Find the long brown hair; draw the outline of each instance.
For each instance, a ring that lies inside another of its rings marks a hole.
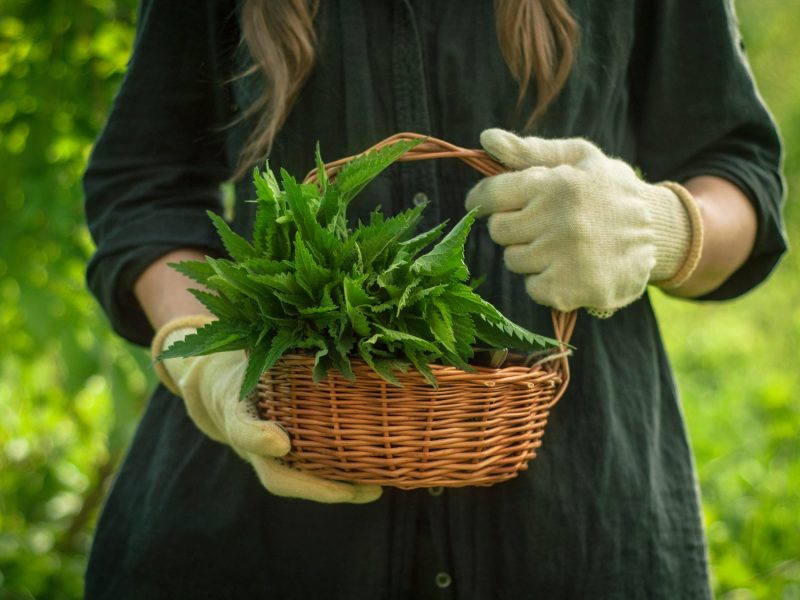
[[[242,36],[255,62],[252,71],[259,71],[264,80],[264,94],[246,110],[245,116],[257,115],[256,126],[241,153],[238,174],[268,153],[276,136],[314,64],[316,39],[313,24],[320,0],[246,0],[243,10]],[[523,101],[533,76],[537,91],[536,104],[526,124],[527,129],[543,114],[565,84],[573,62],[578,36],[578,27],[564,0],[495,0],[496,29],[501,52],[514,78],[519,84],[518,106]]]

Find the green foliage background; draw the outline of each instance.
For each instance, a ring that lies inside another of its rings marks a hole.
[[[80,174],[124,69],[133,39],[135,0],[0,0],[0,419],[0,599],[74,599],[82,596],[82,573],[98,508],[154,381],[145,353],[120,341],[109,330],[104,317],[84,288],[83,273],[92,246],[82,221]],[[800,260],[791,253],[768,283],[742,299],[718,305],[700,305],[672,300],[657,294],[655,300],[676,372],[699,469],[716,594],[724,599],[800,599],[800,402],[800,360]],[[798,0],[737,0],[737,6],[748,53],[763,94],[780,124],[787,144],[786,169],[790,192],[786,216],[792,238],[800,225],[800,212],[791,198],[800,185],[800,39],[796,32],[800,8]]]

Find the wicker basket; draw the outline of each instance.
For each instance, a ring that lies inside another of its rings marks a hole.
[[[563,394],[570,380],[567,345],[575,324],[575,313],[553,312],[554,332],[561,345],[530,364],[504,366],[500,368],[477,367],[474,373],[447,366],[430,365],[439,386],[434,388],[415,370],[396,374],[403,387],[388,384],[360,359],[351,359],[356,380],[351,383],[334,370],[319,384],[312,382],[313,357],[297,355],[285,355],[258,383],[258,401],[262,418],[280,421],[291,437],[292,451],[283,459],[297,468],[331,479],[392,486],[397,488],[487,486],[515,477],[537,453],[550,410]],[[448,157],[458,157],[486,176],[507,170],[482,151],[463,149],[433,138],[428,139],[408,152],[400,161]],[[402,139],[426,137],[403,132],[385,140],[376,147]],[[325,165],[332,176],[349,158]],[[305,181],[314,181],[313,173]]]

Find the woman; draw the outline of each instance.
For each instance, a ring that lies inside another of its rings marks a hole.
[[[350,155],[399,130],[427,133],[470,148],[480,142],[515,172],[483,181],[461,164],[429,161],[394,167],[359,196],[351,217],[365,216],[377,202],[390,214],[419,199],[430,201],[422,227],[462,216],[465,202],[491,217],[476,222],[466,253],[472,274],[488,276],[480,291],[513,320],[535,331],[548,331],[549,307],[591,309],[578,317],[570,389],[553,412],[540,456],[519,478],[488,488],[403,491],[320,480],[282,467],[279,458],[289,447],[280,429],[253,422],[235,401],[240,356],[168,361],[161,377],[184,402],[161,386],[155,391],[100,518],[87,574],[87,598],[527,598],[709,598],[707,562],[693,465],[669,367],[645,288],[651,282],[677,295],[720,301],[744,293],[766,278],[785,248],[781,225],[780,142],[743,59],[729,2],[565,0],[325,2],[315,11],[303,2],[209,0],[187,4],[144,0],[130,68],[86,173],[87,218],[98,245],[87,278],[120,334],[134,342],[160,348],[204,321],[204,310],[184,290],[189,284],[166,266],[169,261],[224,254],[204,210],[221,211],[219,184],[235,176],[234,229],[251,231],[254,192],[246,173],[268,153],[271,165],[300,176],[310,168],[317,139],[327,159]]]

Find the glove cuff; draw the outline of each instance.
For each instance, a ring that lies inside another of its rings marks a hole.
[[[166,369],[164,362],[156,359],[164,351],[163,347],[168,337],[173,333],[181,329],[198,329],[206,325],[215,320],[214,318],[206,315],[189,315],[170,320],[157,331],[151,343],[151,357],[154,369],[161,382],[174,394],[178,396],[182,396],[180,389]]]
[[[657,262],[652,275],[650,283],[665,289],[677,288],[687,281],[699,263],[703,246],[703,225],[701,212],[691,193],[683,186],[674,182],[667,181],[657,184],[670,192],[671,199],[677,198],[682,208],[680,215],[675,213],[676,206],[671,203],[665,206],[663,211],[658,211],[655,215],[660,236],[657,245]]]

